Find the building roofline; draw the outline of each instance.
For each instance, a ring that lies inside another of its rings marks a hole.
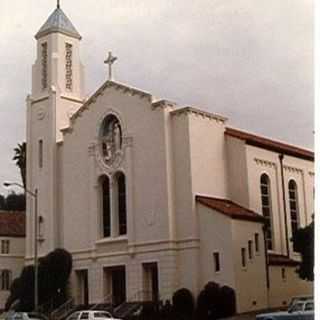
[[[45,31],[39,32],[35,35],[35,39],[37,40],[47,35],[54,33],[59,33],[76,39],[80,40],[83,38],[79,35],[75,35],[74,33],[59,29],[60,28],[52,28],[51,30],[47,30]]]
[[[229,119],[220,115],[201,110],[197,108],[189,106],[185,106],[187,107],[180,108],[170,112],[173,116],[177,115],[186,114],[194,114],[211,119],[213,119],[220,122],[225,122]]]
[[[242,220],[261,223],[265,223],[265,218],[261,215],[232,201],[227,199],[204,196],[200,195],[196,195],[196,201],[205,206],[221,213],[232,219],[238,220]]]
[[[268,260],[267,258],[268,265],[275,266],[295,266],[299,265],[299,262],[292,259],[284,255],[273,253],[268,253]]]
[[[314,152],[310,150],[301,148],[299,147],[275,140],[244,131],[228,127],[227,127],[225,131],[225,135],[243,140],[246,144],[264,149],[275,152],[300,158],[305,160],[314,161]]]

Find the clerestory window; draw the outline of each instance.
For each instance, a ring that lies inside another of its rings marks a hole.
[[[270,180],[267,174],[262,174],[260,180],[261,201],[262,205],[262,213],[263,215],[266,219],[266,242],[268,250],[272,250],[273,248],[273,232],[272,211],[271,193],[270,186]]]
[[[298,198],[298,194],[297,185],[295,181],[294,180],[290,180],[288,185],[289,193],[289,203],[290,211],[291,225],[292,235],[294,235],[299,227],[299,217]]]

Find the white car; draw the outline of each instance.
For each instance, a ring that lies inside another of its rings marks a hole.
[[[299,301],[295,303],[288,308],[288,311],[273,312],[271,313],[258,314],[256,317],[256,320],[291,320],[295,319],[300,320],[313,320],[314,318],[314,301],[312,300],[305,300],[303,301]]]
[[[289,305],[288,308],[289,309],[295,304],[298,302],[309,300],[313,300],[313,296],[309,295],[299,295],[301,296],[296,296],[292,297]]]
[[[123,319],[114,318],[110,313],[106,311],[96,310],[81,310],[83,311],[78,311],[71,314],[66,320],[121,320]]]

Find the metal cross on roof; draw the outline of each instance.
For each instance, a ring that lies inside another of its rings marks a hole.
[[[109,75],[108,80],[111,80],[112,78],[112,67],[113,63],[117,60],[117,57],[113,56],[111,51],[109,51],[107,59],[103,62],[106,64],[108,64],[109,70]]]
[[[57,0],[57,8],[60,8],[60,0]]]

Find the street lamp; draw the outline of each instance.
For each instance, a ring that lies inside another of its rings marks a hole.
[[[38,238],[38,193],[37,189],[33,192],[29,190],[22,185],[18,183],[14,182],[5,182],[3,183],[4,187],[6,187],[17,186],[23,189],[27,194],[31,195],[34,199],[34,308],[36,312],[38,308],[38,248],[37,244]]]

